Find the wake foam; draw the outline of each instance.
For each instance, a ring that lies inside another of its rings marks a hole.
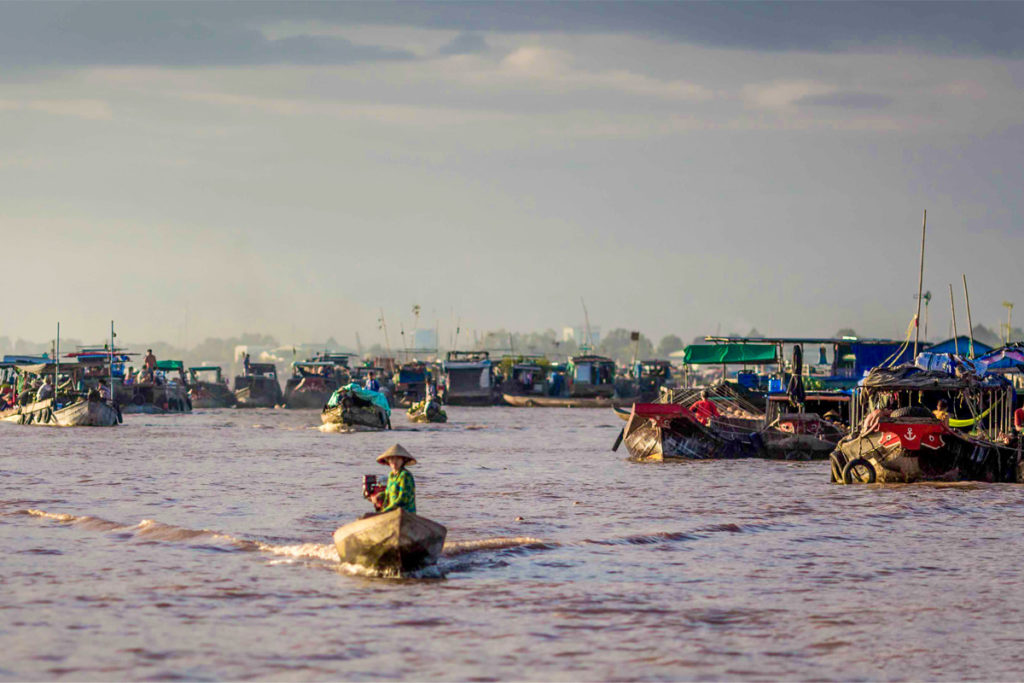
[[[334,544],[307,543],[277,544],[242,538],[210,529],[193,529],[164,523],[150,519],[144,519],[133,525],[124,524],[89,515],[82,516],[63,513],[54,513],[36,509],[27,509],[11,513],[31,516],[92,531],[128,534],[132,538],[150,542],[169,542],[192,543],[197,545],[214,543],[241,551],[265,553],[281,557],[284,562],[312,560],[332,564],[346,573],[385,578],[388,574],[340,562]],[[445,542],[443,552],[444,558],[455,558],[478,552],[502,550],[514,548],[544,549],[556,546],[537,538],[525,537],[502,537]],[[451,560],[442,568],[432,566],[404,578],[436,578],[447,571],[463,566],[462,562]]]

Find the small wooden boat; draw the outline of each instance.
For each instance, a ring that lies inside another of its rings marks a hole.
[[[624,407],[632,404],[632,399],[621,399],[601,397],[580,398],[566,397],[526,396],[515,396],[504,393],[503,400],[508,405],[518,407],[554,407],[577,408],[593,408]]]
[[[410,421],[416,423],[446,423],[448,420],[447,413],[443,410],[438,400],[426,400],[414,403],[407,411],[407,416]]]
[[[616,415],[624,421],[628,422],[632,413],[631,410],[624,407],[616,406],[612,407]]]
[[[390,429],[390,409],[386,398],[383,394],[350,384],[337,390],[322,410],[321,419],[323,424],[335,424],[381,430]]]
[[[57,407],[52,398],[32,403],[25,406],[17,406],[0,414],[0,420],[25,425],[88,426],[117,426],[121,420],[118,408],[108,402],[82,399],[62,407]]]
[[[271,363],[250,363],[245,374],[235,377],[235,395],[238,407],[274,407],[283,403],[284,398],[276,373],[276,366]]]
[[[445,527],[424,517],[399,509],[390,512],[369,516],[346,525],[335,531],[333,538],[341,561],[384,573],[401,575],[435,564],[442,551],[447,531]]]

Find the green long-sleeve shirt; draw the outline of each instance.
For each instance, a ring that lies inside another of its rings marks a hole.
[[[402,508],[409,512],[416,513],[415,498],[415,484],[413,476],[408,470],[403,469],[396,473],[389,473],[384,495],[384,503],[380,512],[387,512],[398,508]]]

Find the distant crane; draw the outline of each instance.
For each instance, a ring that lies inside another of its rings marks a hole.
[[[1008,345],[1011,340],[1011,335],[1012,329],[1011,325],[1012,319],[1012,311],[1014,306],[1013,302],[1006,301],[1002,302],[1002,306],[1006,307],[1008,311],[1008,316],[1006,324],[1006,335],[1005,340]]]

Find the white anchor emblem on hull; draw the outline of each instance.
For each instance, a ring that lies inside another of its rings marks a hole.
[[[915,439],[915,434],[912,428],[908,427],[906,432],[904,436],[905,436],[906,439],[911,440]]]

